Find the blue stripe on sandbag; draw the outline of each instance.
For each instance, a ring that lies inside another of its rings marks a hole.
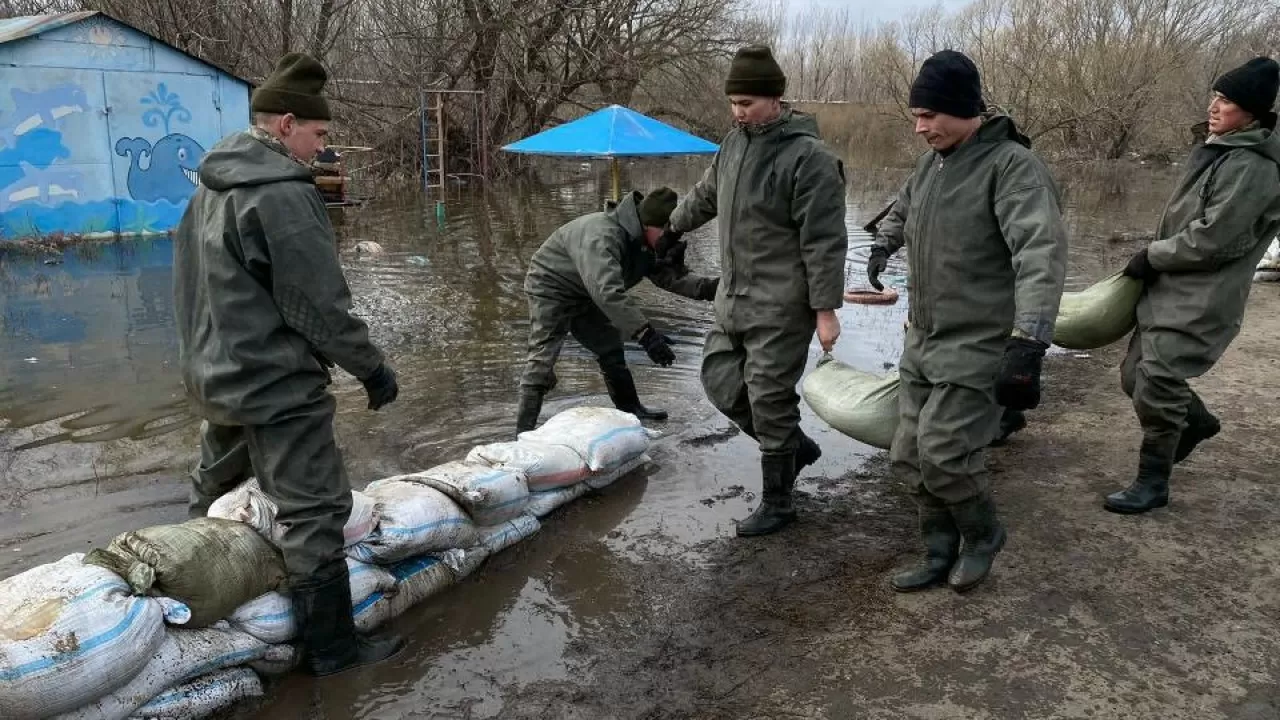
[[[0,670],[0,680],[12,681],[54,667],[59,664],[84,655],[118,638],[127,632],[151,600],[139,599],[132,606],[124,618],[114,627],[98,635],[80,642],[75,650],[52,657],[38,659],[12,668]]]

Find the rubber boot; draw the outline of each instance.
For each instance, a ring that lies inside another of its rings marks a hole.
[[[801,431],[797,430],[800,436],[795,453],[795,471],[797,476],[805,468],[815,463],[823,455],[820,446],[811,438]]]
[[[1140,514],[1156,508],[1168,506],[1169,496],[1169,481],[1173,464],[1172,457],[1155,443],[1144,441],[1139,457],[1139,470],[1136,478],[1128,488],[1108,495],[1104,501],[1104,509],[1121,514]]]
[[[761,458],[762,476],[762,502],[752,514],[737,525],[737,535],[741,537],[757,536],[773,533],[794,522],[796,518],[792,497],[796,476],[794,451],[764,453]]]
[[[914,592],[944,584],[959,555],[961,536],[947,507],[930,496],[917,496],[916,500],[919,514],[919,527],[926,550],[926,555],[923,563],[896,573],[890,580],[891,587],[897,592]]]
[[[544,395],[540,388],[522,387],[519,405],[517,413],[516,434],[533,430],[536,426],[541,409]]]
[[[326,676],[388,659],[403,650],[404,642],[399,636],[387,634],[365,636],[357,634],[353,619],[349,575],[345,561],[337,561],[342,570],[328,573],[333,578],[326,580],[311,580],[293,587],[292,602],[298,629],[298,637],[302,655],[301,668],[313,676]]]
[[[958,593],[967,592],[980,584],[989,574],[996,555],[1006,543],[1007,533],[997,514],[995,505],[988,492],[984,492],[979,496],[964,502],[948,506],[948,510],[962,538],[961,552],[948,577],[948,585]]]
[[[668,413],[664,410],[647,408],[640,402],[633,377],[629,369],[623,368],[619,370],[614,370],[604,374],[605,381],[611,399],[617,409],[633,414],[641,420],[665,421],[668,417]]]
[[[1180,437],[1174,456],[1174,463],[1181,463],[1194,451],[1198,444],[1217,435],[1221,429],[1220,421],[1207,408],[1200,397],[1193,393],[1191,404],[1188,409],[1187,424]]]

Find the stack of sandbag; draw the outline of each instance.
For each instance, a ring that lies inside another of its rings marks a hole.
[[[244,523],[255,529],[265,538],[278,546],[284,531],[283,526],[276,522],[277,506],[273,500],[262,491],[256,478],[251,478],[233,490],[212,503],[207,513],[208,517],[228,519]],[[349,518],[344,527],[344,546],[350,546],[362,541],[371,533],[378,521],[376,503],[364,493],[352,491],[352,508]]]

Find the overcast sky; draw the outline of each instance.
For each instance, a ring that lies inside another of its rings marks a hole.
[[[848,7],[855,16],[863,16],[870,21],[893,20],[914,10],[929,7],[937,3],[933,0],[787,0],[789,13],[794,14],[808,7],[824,7],[836,9]],[[949,10],[965,5],[968,0],[941,0],[941,4]]]

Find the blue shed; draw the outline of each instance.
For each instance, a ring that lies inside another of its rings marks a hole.
[[[96,235],[164,233],[177,225],[197,182],[196,171],[205,151],[226,135],[249,126],[249,83],[100,12],[76,12],[0,20],[0,241],[58,233]]]

